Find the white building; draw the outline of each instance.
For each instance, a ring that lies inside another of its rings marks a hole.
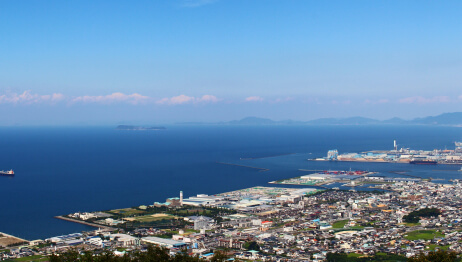
[[[203,216],[199,216],[198,218],[194,220],[194,230],[200,230],[204,229],[207,230],[211,228],[213,224],[213,219],[212,219],[208,217]]]
[[[125,234],[111,234],[109,236],[111,240],[116,240],[121,243],[122,243],[123,246],[127,246],[138,245],[139,243],[139,239],[135,237]]]
[[[170,239],[166,239],[157,237],[145,237],[140,240],[144,243],[151,244],[152,244],[164,247],[171,248],[180,248],[187,247],[187,244],[183,242]]]

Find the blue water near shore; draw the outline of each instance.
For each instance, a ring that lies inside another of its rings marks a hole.
[[[454,148],[454,141],[462,140],[462,128],[448,127],[364,126],[204,126],[168,126],[167,130],[151,131],[130,131],[116,130],[111,127],[65,127],[44,128],[6,127],[0,128],[0,169],[15,169],[16,177],[0,177],[0,231],[30,240],[93,229],[84,225],[58,220],[54,216],[81,211],[93,211],[136,206],[164,200],[168,197],[177,196],[182,189],[187,197],[200,193],[213,194],[255,186],[269,186],[268,182],[302,175],[308,173],[298,169],[319,170],[340,170],[357,169],[384,172],[403,171],[415,176],[449,179],[461,178],[460,165],[417,166],[405,164],[313,162],[306,159],[325,156],[328,149],[338,149],[340,153],[392,148],[394,138],[404,147],[417,149]],[[250,168],[217,163],[222,162],[270,169],[264,172]]]

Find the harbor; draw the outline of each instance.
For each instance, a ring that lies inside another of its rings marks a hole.
[[[319,172],[292,178],[268,182],[274,184],[300,185],[307,186],[319,186],[328,185],[334,183],[343,183],[347,182],[353,186],[355,186],[355,181],[370,175],[376,174],[376,172],[362,171],[337,171],[325,170]]]
[[[421,165],[453,164],[458,165],[462,165],[462,142],[454,142],[455,146],[453,150],[444,149],[424,150],[416,150],[408,148],[398,148],[397,140],[393,140],[393,150],[375,150],[358,153],[347,153],[339,154],[338,150],[336,149],[329,150],[326,157],[317,158],[308,160],[319,161],[331,161],[354,162],[385,163],[399,163]]]

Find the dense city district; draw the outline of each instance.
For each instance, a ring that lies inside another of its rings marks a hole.
[[[205,260],[219,253],[228,259],[270,261],[332,261],[340,255],[344,258],[377,257],[392,257],[394,261],[406,261],[407,258],[437,250],[462,252],[462,212],[460,208],[462,193],[462,183],[456,180],[451,184],[440,184],[427,181],[400,181],[386,185],[387,191],[323,190],[304,188],[256,187],[214,195],[200,195],[183,199],[182,191],[179,197],[168,198],[165,203],[156,203],[129,208],[89,213],[74,213],[59,218],[95,226],[98,230],[49,238],[44,240],[24,241],[18,245],[12,242],[5,246],[0,237],[0,242],[5,248],[0,252],[2,259],[29,258],[46,261],[51,254],[57,255],[75,249],[83,253],[108,251],[117,256],[122,256],[135,252],[144,252],[150,244],[166,248],[171,256],[186,254]]]

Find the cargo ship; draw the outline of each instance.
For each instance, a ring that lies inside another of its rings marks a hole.
[[[437,163],[437,161],[431,160],[413,160],[408,163],[412,164],[425,165],[436,165]]]
[[[11,170],[5,171],[1,170],[0,173],[0,175],[5,176],[14,176],[14,172],[11,168]]]

